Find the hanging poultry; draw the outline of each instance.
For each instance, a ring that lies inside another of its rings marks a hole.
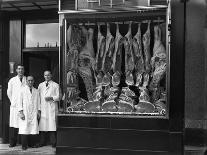
[[[144,61],[142,49],[141,31],[141,25],[139,22],[138,27],[138,28],[137,32],[133,38],[133,46],[135,66],[136,82],[135,86],[139,87],[142,83],[142,78],[144,71]]]

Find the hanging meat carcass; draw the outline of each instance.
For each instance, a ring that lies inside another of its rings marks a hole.
[[[161,31],[160,26],[156,25],[158,26],[154,26],[154,42],[153,53],[153,57],[151,58],[152,74],[152,79],[150,83],[149,88],[152,91],[153,95],[153,100],[154,102],[159,99],[159,95],[160,93],[158,91],[160,86],[160,82],[163,78],[166,72],[166,51],[164,45],[162,44],[161,37]]]
[[[116,103],[116,99],[118,95],[119,88],[117,87],[112,87],[110,86],[111,82],[111,71],[113,68],[114,52],[115,44],[115,40],[110,31],[110,26],[108,22],[107,25],[107,31],[106,42],[106,46],[104,55],[103,66],[104,75],[103,80],[103,86],[105,86],[104,95],[105,93],[106,98],[103,104],[102,105],[102,111],[107,112],[116,112],[117,110]]]
[[[64,95],[66,98],[66,106],[70,108],[69,109],[74,110],[74,106],[75,107],[76,111],[78,106],[80,111],[80,107],[84,104],[84,102],[80,102],[80,100],[78,97],[79,93],[78,88],[78,76],[77,78],[78,58],[79,51],[83,46],[85,42],[84,43],[84,39],[85,39],[81,29],[76,25],[70,25],[67,31],[66,37],[67,39],[67,43],[68,49],[66,57],[67,57],[66,62],[66,82],[67,86],[65,90],[66,91]]]
[[[67,85],[72,86],[76,86],[78,82],[77,79],[77,74],[78,62],[78,58],[79,50],[83,47],[84,43],[84,37],[81,30],[78,26],[74,25],[70,25],[67,31],[67,44],[69,49],[67,53],[67,65],[66,69],[67,71],[67,75],[66,82],[67,80]]]
[[[149,74],[151,70],[150,59],[151,61],[150,46],[150,41],[151,37],[150,28],[150,23],[151,23],[149,20],[147,30],[143,36],[143,39],[144,53],[145,69],[144,77],[143,82],[143,86],[146,87],[148,86],[149,82]]]
[[[110,25],[111,24],[107,23],[107,28],[106,43],[104,55],[102,67],[103,73],[104,71],[104,76],[102,81],[102,85],[105,86],[109,85],[111,82],[111,73],[110,73],[112,68],[113,58],[113,54],[114,50],[115,42],[114,38],[110,31]]]
[[[133,72],[134,68],[134,57],[132,44],[133,40],[132,41],[132,36],[131,27],[132,23],[130,20],[128,31],[124,38],[125,38],[124,44],[125,52],[125,73],[126,79],[125,81],[127,85],[134,85],[134,80],[132,72]]]
[[[112,70],[113,68],[112,84],[114,86],[118,86],[120,83],[122,71],[121,72],[122,56],[122,51],[123,41],[123,37],[120,33],[119,29],[119,25],[120,24],[116,23],[116,31],[115,44],[115,48],[113,58]]]
[[[138,26],[138,30],[134,37],[133,38],[133,46],[134,56],[135,66],[136,82],[135,86],[139,87],[140,86],[142,82],[142,78],[144,71],[144,61],[142,49],[141,31],[141,25],[139,22]]]
[[[91,28],[90,27],[88,31],[83,25],[82,27],[82,31],[85,36],[86,40],[86,44],[84,46],[80,51],[79,55],[78,68],[79,73],[83,80],[86,87],[87,95],[89,101],[93,101],[93,93],[94,89],[93,80],[92,69],[94,69],[95,61],[94,55],[93,40],[93,34],[94,30]]]
[[[143,40],[144,50],[144,58],[145,68],[143,78],[143,85],[140,87],[139,88],[140,91],[139,102],[136,106],[135,104],[135,108],[138,113],[153,113],[155,110],[155,106],[151,103],[151,99],[149,95],[149,92],[147,88],[149,83],[149,76],[151,68],[150,59],[151,59],[150,50],[150,41],[151,37],[150,30],[150,22],[149,20],[147,30],[143,36]]]
[[[95,75],[96,81],[96,86],[98,86],[102,85],[103,72],[102,68],[103,69],[102,65],[103,65],[104,53],[106,46],[106,38],[102,35],[101,30],[101,28],[99,24],[98,25],[98,33],[97,46],[96,61],[95,67],[96,77]]]

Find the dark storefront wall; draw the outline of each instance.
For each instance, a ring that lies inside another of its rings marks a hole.
[[[0,79],[0,86],[2,83],[2,102],[0,99],[0,137],[2,137],[4,143],[8,143],[9,133],[8,134],[9,128],[9,109],[10,103],[9,101],[6,93],[7,87],[8,82],[10,78],[16,75],[15,69],[13,74],[9,74],[9,62],[15,62],[15,68],[18,63],[22,63],[23,62],[22,58],[23,40],[23,22],[27,20],[49,20],[47,19],[55,20],[53,19],[58,20],[58,16],[56,8],[52,10],[48,10],[44,11],[45,10],[37,11],[15,12],[4,12],[0,13],[0,67],[1,74]]]
[[[8,139],[8,116],[6,115],[9,111],[8,106],[5,104],[9,103],[7,101],[6,91],[8,74],[8,65],[9,59],[8,61],[9,55],[9,22],[7,16],[2,12],[0,12],[0,70],[1,74],[0,79],[0,85],[2,85],[2,101],[0,101],[0,137],[3,137],[5,143]]]
[[[204,145],[205,141],[207,125],[207,105],[206,100],[207,102],[206,87],[206,72],[207,74],[206,65],[206,54],[207,46],[206,38],[207,40],[206,21],[206,0],[188,0],[186,7],[186,52],[185,59],[186,57],[185,72],[185,113],[185,121],[186,133],[185,135],[186,139],[185,141],[187,145]]]

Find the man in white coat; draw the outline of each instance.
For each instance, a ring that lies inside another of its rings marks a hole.
[[[24,75],[24,66],[20,64],[17,66],[16,73],[17,71],[17,76],[14,77],[9,80],[8,84],[7,95],[9,99],[11,104],[10,107],[10,117],[9,128],[10,126],[9,133],[9,140],[10,144],[9,147],[13,147],[16,146],[18,133],[19,124],[18,123],[19,118],[18,115],[17,103],[19,99],[20,93],[21,88],[25,86],[26,84],[26,78]]]
[[[39,145],[40,147],[45,145],[46,143],[45,135],[48,133],[50,137],[50,141],[52,145],[52,147],[56,147],[56,118],[58,111],[58,102],[60,99],[60,92],[59,85],[53,81],[52,80],[52,76],[51,71],[45,71],[44,74],[45,81],[39,84],[38,89],[40,93],[41,105],[41,116],[39,125],[40,135],[40,143]]]
[[[31,147],[35,146],[34,141],[35,137],[34,136],[38,134],[39,134],[39,130],[38,121],[40,118],[41,113],[40,108],[40,98],[39,91],[35,88],[33,87],[34,83],[34,79],[33,76],[28,76],[27,79],[27,86],[23,87],[21,91],[19,100],[18,105],[18,109],[20,118],[19,123],[19,134],[21,135],[22,145],[22,149],[25,150],[26,150],[28,146],[32,146]]]

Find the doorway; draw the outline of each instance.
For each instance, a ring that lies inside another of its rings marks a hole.
[[[44,72],[45,70],[49,70],[52,72],[53,80],[58,83],[59,83],[59,73],[58,69],[59,63],[59,58],[58,51],[32,51],[28,52],[23,52],[23,64],[25,67],[25,74],[26,76],[30,75],[34,76],[35,80],[35,82],[34,87],[37,88],[40,83],[44,81]]]

